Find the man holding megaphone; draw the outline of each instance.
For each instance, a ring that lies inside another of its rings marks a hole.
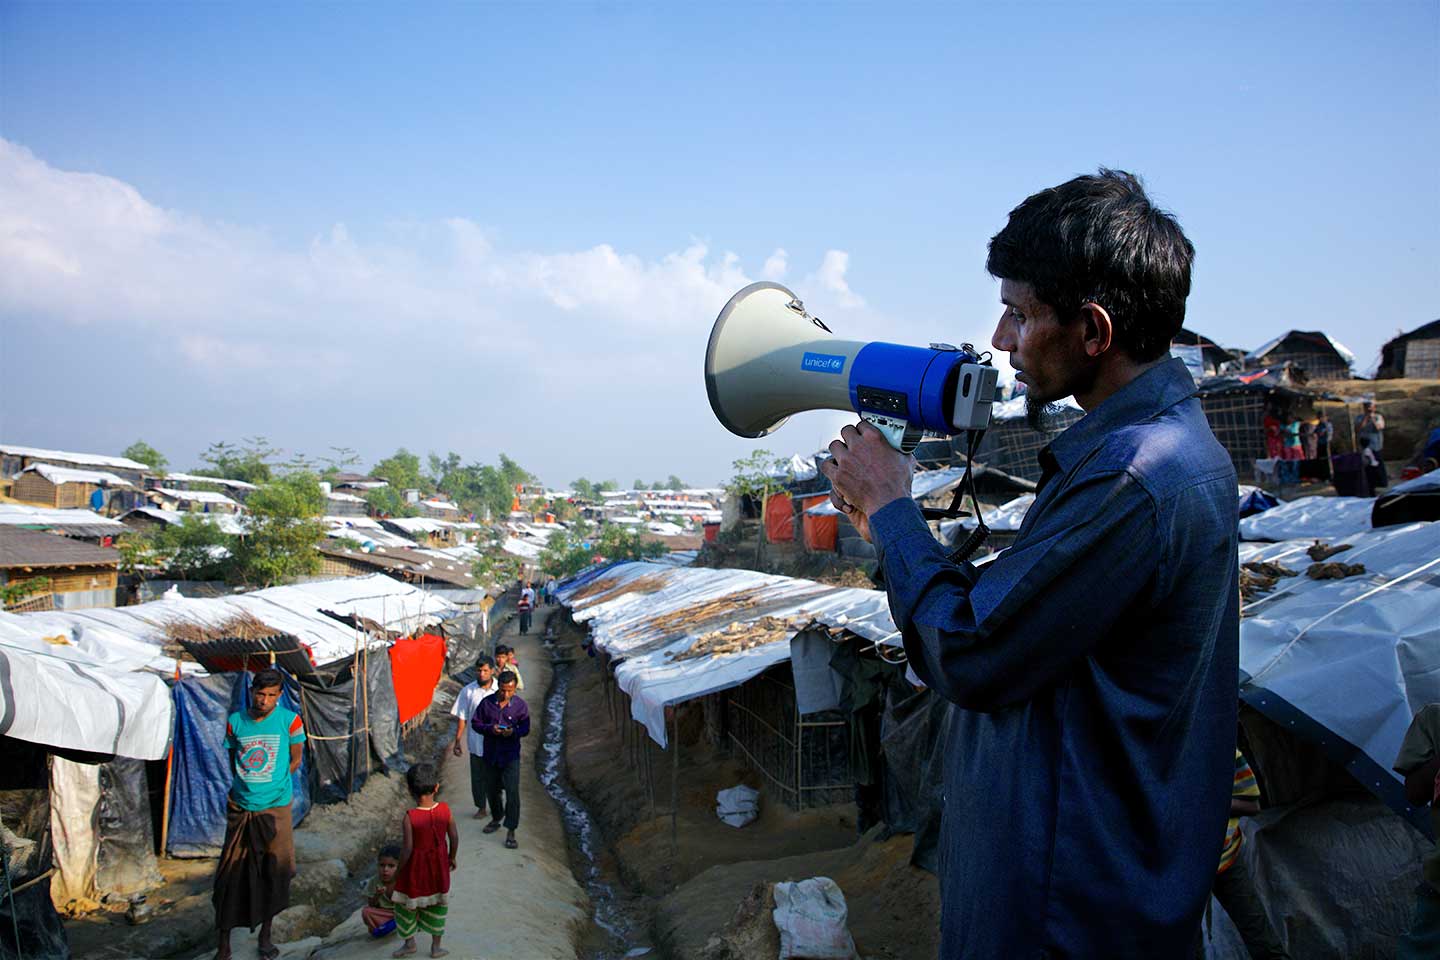
[[[844,429],[821,468],[833,483],[832,500],[878,548],[893,614],[913,670],[928,687],[955,704],[947,759],[941,844],[942,958],[1172,958],[1192,955],[1225,829],[1235,747],[1238,667],[1237,497],[1233,464],[1208,427],[1188,371],[1167,351],[1184,318],[1194,250],[1174,218],[1154,207],[1136,178],[1103,169],[1036,194],[1017,207],[990,244],[987,270],[1001,280],[1002,315],[992,338],[994,349],[1007,352],[1034,410],[1072,395],[1088,414],[1039,453],[1044,476],[1015,544],[982,569],[948,560],[909,494],[911,460],[867,421]]]

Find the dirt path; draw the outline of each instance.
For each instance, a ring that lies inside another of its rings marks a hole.
[[[588,900],[571,872],[561,817],[536,777],[535,753],[539,746],[544,720],[544,701],[552,673],[536,632],[521,638],[513,620],[503,631],[503,642],[516,646],[526,689],[520,694],[530,708],[533,727],[522,752],[520,848],[512,851],[503,846],[504,831],[483,835],[484,820],[471,819],[468,758],[448,756],[444,767],[442,797],[455,808],[460,836],[459,869],[452,875],[449,912],[444,944],[456,960],[505,957],[532,960],[574,960],[576,941],[589,920]],[[287,958],[386,958],[399,945],[393,935],[379,942],[369,940],[357,911],[320,943],[307,940],[286,951]],[[421,937],[418,957],[428,956],[428,938]]]

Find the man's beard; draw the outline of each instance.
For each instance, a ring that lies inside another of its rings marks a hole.
[[[1048,432],[1053,429],[1053,425],[1061,409],[1057,404],[1049,403],[1027,394],[1025,409],[1025,421],[1030,428],[1038,432]]]

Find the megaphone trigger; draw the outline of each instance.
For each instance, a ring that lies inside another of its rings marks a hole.
[[[742,437],[758,438],[775,431],[793,414],[816,409],[852,410],[879,429],[896,450],[909,454],[927,432],[946,436],[987,427],[998,372],[968,344],[958,348],[945,344],[917,347],[881,342],[842,340],[808,312],[796,294],[776,283],[759,282],[742,289],[729,300],[714,323],[706,353],[705,379],[712,410],[725,428]]]

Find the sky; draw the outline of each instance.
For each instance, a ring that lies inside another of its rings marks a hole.
[[[1024,196],[1103,165],[1137,172],[1198,248],[1187,325],[1228,346],[1252,348],[1287,329],[1325,329],[1371,368],[1388,337],[1440,317],[1440,3],[863,4],[130,4],[0,3],[0,442],[115,454],[141,437],[187,470],[210,443],[260,435],[291,454],[355,448],[366,467],[400,447],[490,463],[503,451],[555,487],[579,477],[721,483],[736,459],[762,447],[787,456],[823,448],[845,417],[806,413],[758,442],[728,435],[710,412],[701,371],[714,317],[734,292],[758,278],[782,281],[844,338],[987,343],[999,314],[998,283],[984,272],[985,245]]]

